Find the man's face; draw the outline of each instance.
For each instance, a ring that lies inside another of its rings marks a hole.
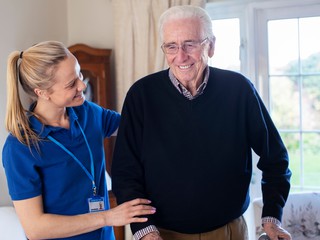
[[[191,84],[195,84],[202,81],[203,70],[207,67],[208,57],[212,57],[213,53],[210,46],[211,46],[209,39],[205,40],[207,37],[202,34],[202,30],[199,19],[193,18],[189,18],[187,19],[181,19],[171,20],[165,23],[163,27],[163,38],[164,44],[177,44],[179,47],[177,53],[173,54],[165,53],[167,62],[175,77],[185,86],[187,86]],[[189,53],[180,47],[184,44],[188,44],[189,43],[198,43],[193,51]]]

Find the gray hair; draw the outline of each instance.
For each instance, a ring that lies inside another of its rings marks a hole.
[[[203,35],[207,37],[211,40],[215,39],[213,32],[211,19],[207,12],[202,8],[200,7],[189,5],[184,5],[180,6],[175,6],[170,8],[163,13],[160,17],[159,22],[159,26],[160,40],[163,41],[163,28],[165,24],[166,23],[172,20],[181,19],[193,18],[197,18],[199,19],[202,26]]]

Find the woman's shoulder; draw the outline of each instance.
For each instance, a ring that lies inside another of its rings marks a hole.
[[[69,114],[73,114],[77,115],[73,117],[81,119],[108,119],[116,119],[120,118],[120,113],[114,110],[108,109],[110,108],[105,108],[101,106],[94,102],[85,100],[83,104],[79,106],[71,108],[70,107]]]
[[[85,100],[82,105],[70,108],[69,111],[75,111],[77,115],[87,114],[89,113],[102,111],[104,109],[96,103],[94,102]]]
[[[30,147],[25,144],[24,144],[18,140],[18,138],[13,135],[10,133],[9,133],[6,139],[2,149],[2,155],[4,160],[8,155],[12,157],[17,154],[20,153],[29,153],[33,148],[32,146]]]

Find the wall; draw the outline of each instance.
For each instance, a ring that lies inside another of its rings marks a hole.
[[[112,0],[68,0],[68,41],[69,45],[81,42],[95,47],[106,48],[113,48],[114,45],[113,30]]]
[[[113,25],[113,21],[112,0],[68,0],[68,12],[67,16],[68,20],[68,42],[69,46],[78,43],[84,43],[92,47],[112,49],[114,48]],[[114,53],[112,52],[110,59],[110,69],[111,79],[115,79],[114,66]],[[115,86],[112,87],[115,89]]]

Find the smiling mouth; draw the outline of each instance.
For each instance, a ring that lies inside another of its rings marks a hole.
[[[179,66],[180,69],[187,69],[191,67],[191,65],[186,65],[182,66]]]
[[[74,99],[75,98],[82,98],[83,94],[82,93],[80,94],[75,95]]]

